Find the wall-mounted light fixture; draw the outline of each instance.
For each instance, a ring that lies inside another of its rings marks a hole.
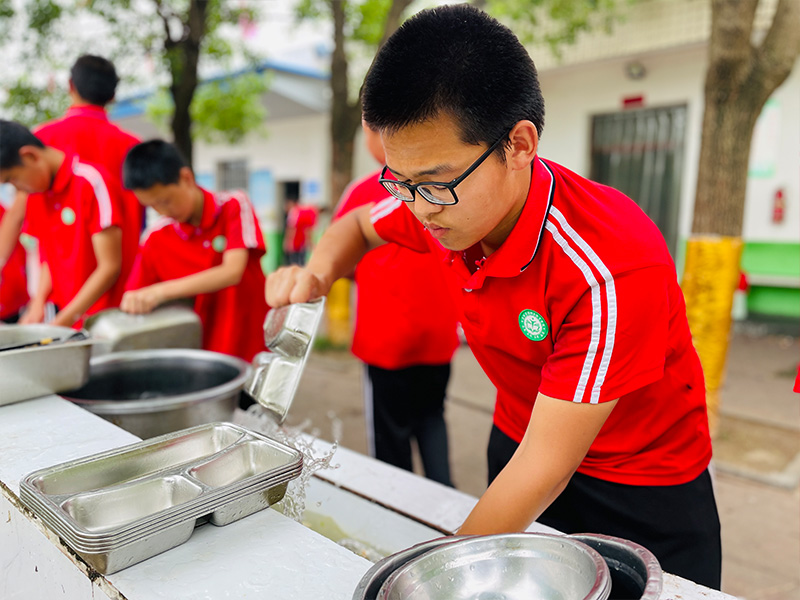
[[[634,80],[638,80],[644,78],[646,74],[646,70],[644,65],[638,60],[627,62],[624,68],[625,73],[628,78]]]

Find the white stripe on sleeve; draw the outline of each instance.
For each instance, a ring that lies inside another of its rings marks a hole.
[[[579,269],[590,286],[592,306],[592,329],[590,343],[582,368],[581,373],[572,402],[582,402],[588,380],[591,374],[599,342],[602,324],[602,309],[599,285],[589,266],[575,251],[561,234],[552,222],[548,220],[545,227],[552,234],[554,239],[567,255]],[[589,402],[597,403],[593,392]]]
[[[100,228],[105,229],[112,225],[112,219],[113,211],[109,192],[105,181],[98,171],[93,167],[89,165],[75,161],[73,168],[73,172],[77,175],[87,180],[92,187],[96,198],[98,207]]]
[[[578,246],[584,253],[603,278],[605,284],[608,310],[605,346],[592,393],[592,402],[598,402],[600,391],[605,379],[615,343],[615,337],[618,314],[614,277],[596,253],[582,237],[571,227],[562,213],[554,205],[551,209],[551,213],[561,226],[565,232]]]
[[[391,213],[402,205],[402,201],[393,197],[389,197],[377,203],[370,211],[370,220],[373,225],[378,221]]]

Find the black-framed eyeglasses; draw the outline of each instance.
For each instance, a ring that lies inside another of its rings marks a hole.
[[[395,179],[386,178],[388,166],[384,166],[379,181],[391,195],[405,202],[414,202],[417,190],[427,202],[437,205],[456,205],[459,200],[454,189],[484,162],[500,144],[506,140],[510,130],[493,144],[459,176],[449,182],[422,182],[415,184],[406,183]]]

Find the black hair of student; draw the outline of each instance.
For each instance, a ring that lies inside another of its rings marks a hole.
[[[188,166],[185,160],[175,146],[161,139],[153,139],[136,145],[129,150],[123,163],[123,184],[126,189],[133,190],[139,189],[143,190],[148,189],[158,184],[167,185],[178,183],[181,169]]]
[[[76,91],[81,98],[92,104],[103,107],[109,103],[114,97],[119,80],[113,63],[103,57],[87,54],[79,57],[71,68],[70,78]]]
[[[531,120],[541,137],[544,124],[544,104],[534,63],[516,35],[508,28],[479,9],[465,3],[423,10],[404,22],[379,51],[366,77],[362,92],[362,114],[366,122],[379,130],[391,133],[410,125],[418,124],[439,116],[449,116],[459,125],[461,141],[470,144],[493,144],[521,120]],[[497,154],[504,159],[504,147],[500,146]]]
[[[14,121],[0,120],[0,169],[8,169],[22,164],[19,153],[21,148],[29,145],[44,149],[45,145],[23,125]]]

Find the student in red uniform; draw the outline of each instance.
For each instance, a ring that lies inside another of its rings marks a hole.
[[[365,363],[365,404],[368,444],[371,455],[383,461],[412,471],[411,439],[416,439],[426,477],[451,486],[447,432],[444,416],[444,402],[451,369],[450,362],[458,344],[457,315],[452,296],[443,280],[440,262],[432,254],[415,252],[396,243],[389,243],[366,254],[357,267],[354,275],[358,294],[352,352]],[[370,205],[387,197],[387,191],[378,181],[380,170],[349,186],[335,211],[335,220],[363,205]],[[385,163],[379,133],[364,125],[363,129],[367,148],[379,164]],[[430,309],[424,313],[418,309],[422,302]],[[391,315],[391,324],[387,327],[387,315]]]
[[[69,84],[70,107],[62,117],[33,128],[33,133],[46,145],[76,156],[83,162],[102,165],[113,178],[121,180],[122,163],[128,150],[139,142],[138,138],[110,123],[105,107],[113,100],[119,79],[112,63],[104,58],[92,55],[83,55],[77,59],[71,69]],[[114,193],[121,194],[121,200],[130,216],[121,225],[129,234],[125,236],[125,241],[129,246],[124,255],[123,273],[130,271],[143,221],[143,212],[133,194],[115,185]],[[6,221],[0,225],[0,268],[10,253],[19,236],[26,213],[26,194],[19,190]]]
[[[491,484],[458,532],[469,535],[524,530],[534,519],[566,532],[590,531],[631,539],[654,551],[665,570],[711,587],[720,587],[721,552],[718,516],[708,467],[711,456],[701,365],[692,343],[675,268],[660,232],[635,203],[615,190],[589,181],[537,154],[545,110],[535,68],[523,46],[509,29],[474,7],[462,3],[424,11],[405,22],[378,52],[362,90],[364,120],[381,132],[386,159],[382,181],[394,198],[354,211],[329,227],[305,269],[291,267],[277,272],[268,279],[267,296],[273,307],[322,295],[370,248],[386,240],[440,256],[459,283],[463,325],[469,344],[498,391],[488,453]],[[430,307],[421,301],[416,308],[425,315]]]
[[[105,308],[118,306],[124,281],[118,281],[123,273],[126,244],[122,224],[128,217],[120,204],[117,180],[109,176],[102,166],[82,162],[75,156],[45,145],[21,124],[0,120],[0,182],[12,184],[29,195],[27,201],[27,217],[30,233],[38,239],[42,264],[38,289],[19,323],[38,323],[43,319],[45,301],[51,300],[59,310],[51,324],[79,327],[83,318]]]
[[[16,323],[22,311],[29,299],[27,288],[26,253],[22,245],[17,242],[9,258],[0,270],[0,322],[10,324]],[[6,208],[0,203],[0,224],[5,217]]]
[[[203,348],[251,360],[256,353],[265,350],[262,328],[268,308],[263,295],[265,278],[259,261],[267,250],[253,207],[243,192],[213,194],[196,185],[192,172],[174,146],[161,140],[151,140],[135,146],[126,157],[123,168],[124,186],[133,191],[143,206],[152,208],[164,216],[147,229],[121,305],[122,310],[132,313],[148,313],[161,304],[172,300],[195,297],[194,308],[203,323]]]
[[[317,210],[311,206],[299,204],[297,200],[291,199],[286,201],[287,209],[286,227],[284,234],[284,249],[285,263],[291,265],[304,265],[311,238],[311,233],[317,221]]]

